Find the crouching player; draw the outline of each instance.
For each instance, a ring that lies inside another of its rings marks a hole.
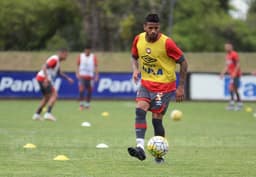
[[[40,115],[44,107],[48,104],[47,112],[44,115],[44,119],[49,120],[56,121],[56,119],[51,113],[53,107],[58,95],[57,92],[53,86],[53,83],[54,79],[59,75],[69,81],[67,82],[73,83],[73,79],[68,76],[62,72],[61,73],[60,66],[60,62],[65,61],[68,55],[68,53],[67,49],[63,48],[58,50],[58,54],[53,56],[49,57],[44,65],[43,65],[41,70],[37,73],[36,80],[38,81],[43,97],[39,106],[32,118],[34,120],[40,120],[41,116]]]

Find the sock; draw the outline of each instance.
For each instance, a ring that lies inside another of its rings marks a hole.
[[[83,91],[79,91],[79,100],[82,101],[84,96],[84,92]]]
[[[136,138],[136,142],[137,146],[138,147],[142,148],[144,151],[144,139],[142,138]]]
[[[155,136],[160,136],[165,137],[165,131],[162,123],[162,119],[157,119],[153,118],[152,121],[152,123],[154,128],[154,132]]]
[[[52,109],[52,106],[48,106],[48,108],[47,112],[50,113],[51,113]]]
[[[135,124],[136,138],[137,146],[142,147],[144,150],[144,140],[147,127],[146,120],[146,111],[143,110],[139,108],[136,108],[136,115]]]
[[[89,102],[90,102],[92,94],[92,89],[90,88],[88,88],[87,92],[86,101]]]
[[[36,112],[38,114],[40,114],[41,113],[43,108],[41,107],[39,107]]]
[[[234,106],[235,102],[234,100],[230,100],[229,104],[230,106]]]

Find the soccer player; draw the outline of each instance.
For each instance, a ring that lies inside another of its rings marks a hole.
[[[86,46],[84,52],[80,54],[78,58],[77,63],[76,75],[79,81],[79,94],[80,106],[80,110],[82,110],[85,108],[89,109],[92,94],[93,84],[94,81],[98,81],[99,76],[98,69],[98,63],[97,58],[95,54],[91,53],[91,48],[88,44],[88,46]],[[84,95],[85,90],[87,91],[86,98],[85,100]]]
[[[146,158],[144,150],[144,140],[147,127],[146,118],[146,113],[151,110],[152,114],[152,122],[154,130],[154,135],[165,137],[165,131],[162,120],[165,113],[168,107],[171,96],[172,98],[176,93],[176,101],[181,102],[184,98],[184,87],[187,70],[187,63],[182,51],[178,48],[173,40],[160,32],[160,21],[157,14],[150,14],[145,18],[144,31],[136,36],[133,42],[131,51],[132,55],[133,79],[136,84],[139,80],[139,74],[141,77],[140,86],[138,90],[136,99],[137,103],[135,112],[136,116],[135,121],[136,143],[137,143],[136,147],[128,147],[128,153],[132,156],[142,160]],[[176,91],[176,77],[175,70],[177,62],[180,66],[180,77],[178,87]],[[164,158],[154,158],[157,163],[164,162]]]
[[[65,61],[68,55],[68,52],[66,48],[60,48],[57,55],[54,55],[48,58],[45,64],[43,65],[41,70],[37,73],[36,80],[38,81],[43,97],[39,106],[32,118],[34,120],[39,120],[41,119],[40,114],[45,106],[48,104],[48,108],[46,113],[44,115],[44,119],[47,120],[56,121],[56,119],[51,113],[53,107],[55,102],[56,102],[58,94],[53,85],[54,80],[58,75],[66,79],[68,82],[73,83],[73,79],[71,78],[60,70],[60,62]]]
[[[230,76],[229,90],[231,98],[230,96],[230,98],[229,105],[225,108],[228,110],[239,110],[242,108],[243,104],[241,101],[241,99],[238,91],[240,82],[241,72],[239,60],[239,56],[237,52],[233,49],[233,47],[232,43],[228,42],[224,44],[224,46],[226,53],[226,65],[222,72],[221,71],[220,77],[223,78],[225,73],[228,73]],[[236,97],[236,99],[237,105],[235,105],[234,94]]]

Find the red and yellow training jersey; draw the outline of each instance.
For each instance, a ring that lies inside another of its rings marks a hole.
[[[238,68],[237,72],[236,70],[237,65],[239,62],[239,56],[237,52],[235,51],[231,51],[227,53],[226,56],[226,64],[228,68],[228,73],[234,77],[238,77],[241,76],[241,72],[240,68]],[[235,71],[236,71],[236,73],[234,73]]]
[[[168,92],[176,90],[176,76],[175,71],[177,62],[182,62],[184,59],[182,51],[177,47],[173,40],[162,34],[160,36],[158,40],[154,42],[147,42],[146,37],[146,33],[144,32],[135,37],[132,47],[131,52],[132,52],[132,56],[138,60],[140,70],[141,74],[141,83],[144,87],[153,92]]]

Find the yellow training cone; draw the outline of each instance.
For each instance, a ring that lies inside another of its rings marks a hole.
[[[67,156],[63,155],[59,155],[57,156],[52,160],[65,161],[69,160],[69,158]]]
[[[247,112],[252,112],[253,111],[251,107],[246,107],[245,110]]]
[[[104,117],[105,117],[109,116],[109,112],[102,112],[101,116],[102,115]]]
[[[36,148],[36,145],[29,143],[26,144],[22,147],[25,148],[31,149]]]

